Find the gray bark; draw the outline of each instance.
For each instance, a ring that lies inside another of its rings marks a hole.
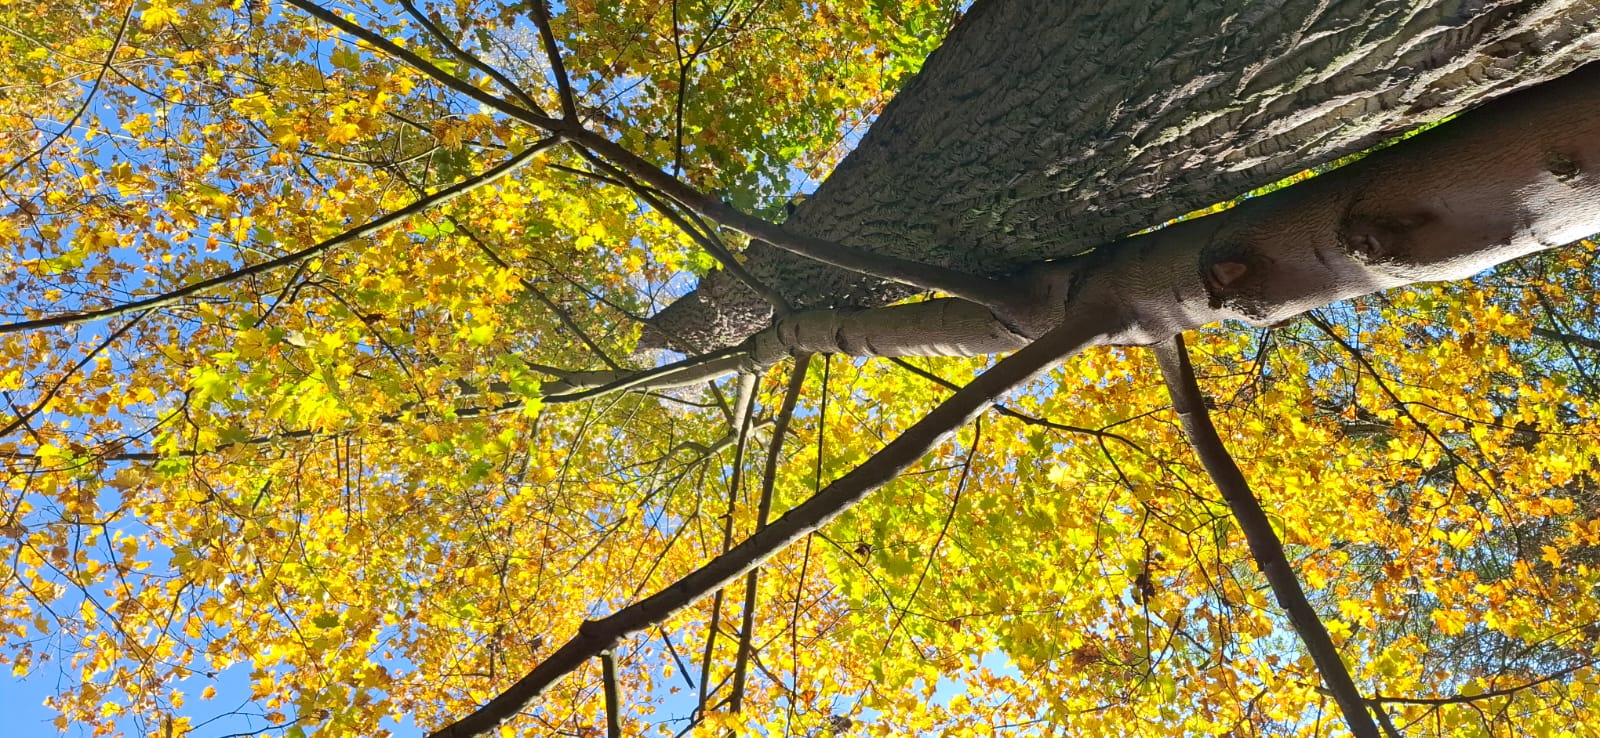
[[[882,115],[861,144],[785,225],[802,234],[982,275],[1005,275],[1033,263],[1103,247],[1130,232],[1227,198],[1522,88],[1561,76],[1600,54],[1600,0],[1243,0],[1185,3],[1163,0],[1105,0],[1096,3],[981,0]],[[713,273],[691,294],[662,312],[642,344],[699,350],[736,344],[770,323],[768,303],[722,273]],[[873,307],[911,295],[910,289],[822,265],[757,244],[748,252],[748,271],[800,308]]]

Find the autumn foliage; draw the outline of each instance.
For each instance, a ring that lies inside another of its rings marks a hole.
[[[643,320],[719,263],[683,227],[695,218],[656,207],[599,162],[289,3],[152,1],[0,3],[0,398],[0,638],[14,675],[59,684],[57,727],[140,735],[407,735],[438,728],[478,708],[591,620],[666,587],[756,529],[775,422],[787,423],[769,494],[773,515],[795,506],[909,426],[992,360],[814,358],[782,364],[741,393],[739,380],[565,402],[551,388],[577,371],[647,368],[671,358],[633,353]],[[616,653],[623,734],[672,736],[692,727],[771,735],[1334,735],[1343,730],[1335,707],[1252,562],[1240,531],[1180,432],[1152,357],[1140,349],[1098,349],[1014,394],[840,519],[765,563],[749,614],[743,581],[623,643]],[[1600,610],[1600,337],[1594,252],[1588,245],[1505,266],[1468,284],[1424,285],[1341,304],[1267,330],[1220,326],[1188,339],[1213,415],[1357,683],[1405,735],[1577,736],[1594,723]],[[342,4],[335,12],[472,88],[546,112],[573,105],[586,125],[690,185],[771,220],[827,173],[960,15],[953,3],[570,0],[548,20],[564,70],[555,69],[530,5],[496,2]],[[598,661],[562,680],[503,734],[604,735],[607,714]],[[803,383],[792,414],[779,413],[793,371]]]

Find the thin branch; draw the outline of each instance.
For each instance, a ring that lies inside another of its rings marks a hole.
[[[451,90],[520,121],[558,134],[563,127],[559,121],[541,112],[522,108],[501,97],[483,90],[445,71],[419,55],[395,43],[387,38],[309,0],[283,0],[286,4],[299,9],[318,20],[333,26],[401,61],[432,78]]]
[[[694,689],[696,686],[692,678],[689,674],[689,670],[673,645],[669,635],[663,629],[658,626],[657,629],[669,654],[676,665],[678,671],[690,689]]]
[[[599,656],[602,666],[603,687],[607,719],[607,732],[608,738],[622,738],[620,707],[620,698],[616,667],[616,659],[614,650],[605,650]]]
[[[1126,437],[1108,430],[1083,427],[1061,423],[1037,416],[1023,413],[1003,404],[996,404],[992,408],[997,414],[1014,419],[1029,425],[1034,425],[1070,433],[1087,435],[1102,440],[1108,439],[1117,441],[1137,451],[1153,457],[1150,453]],[[888,357],[890,361],[913,373],[946,389],[953,391],[958,389],[958,385],[934,373],[919,367],[900,357]]]
[[[30,161],[42,155],[76,125],[91,104],[99,90],[108,71],[112,68],[116,56],[121,50],[130,19],[135,9],[135,5],[130,5],[121,20],[109,51],[104,62],[100,64],[97,74],[83,100],[68,120],[45,142],[37,149],[19,158],[0,173],[0,181],[5,181],[12,174]]]
[[[1570,676],[1578,671],[1595,666],[1597,659],[1588,659],[1571,666],[1558,670],[1540,678],[1514,686],[1486,691],[1471,695],[1459,694],[1451,697],[1425,698],[1382,696],[1375,696],[1367,700],[1372,703],[1434,706],[1459,705],[1514,695],[1518,692]]]
[[[757,395],[758,375],[746,372],[740,378],[731,425],[737,434],[730,471],[726,508],[724,512],[720,553],[724,554],[732,548],[735,511],[740,495],[743,476],[743,461],[749,435],[749,421],[753,417]],[[716,641],[721,629],[721,612],[726,592],[720,588],[715,592],[701,664],[701,683],[693,715],[703,718],[707,710],[708,700],[715,690],[711,683],[711,672]]]
[[[769,303],[780,316],[793,310],[781,294],[752,275],[715,235],[690,223],[669,204],[661,199],[655,192],[624,172],[612,166],[592,152],[580,147],[577,151],[594,165],[607,171],[612,176],[599,178],[621,184],[665,217],[698,244],[728,272]]]
[[[517,273],[516,277],[520,286],[549,308],[561,324],[576,336],[606,366],[615,371],[626,371],[623,367],[611,358],[585,330],[572,319],[570,315],[527,278]],[[482,253],[496,265],[515,273],[517,269],[503,258],[471,228],[452,215],[447,213],[442,215],[460,232],[467,236]]]
[[[575,98],[553,31],[550,12],[547,0],[528,0],[527,5],[541,36],[542,44],[551,67],[552,75],[555,79],[563,113],[563,118],[574,125],[579,125],[579,120]]]
[[[1533,327],[1532,333],[1540,337],[1563,343],[1567,343],[1579,346],[1595,351],[1600,351],[1600,340],[1581,335],[1554,330],[1542,327]]]
[[[951,504],[933,544],[924,558],[924,565],[911,591],[906,597],[904,605],[899,608],[884,641],[880,656],[886,653],[892,644],[895,635],[907,614],[911,611],[934,561],[938,551],[947,537],[949,529],[958,510],[969,478],[973,460],[982,440],[982,420],[981,415],[974,423],[974,436],[965,458]],[[894,601],[890,598],[890,607]]]
[[[0,429],[0,437],[4,437],[20,426],[24,425],[48,405],[64,385],[86,365],[118,339],[125,334],[144,318],[150,314],[151,310],[145,310],[114,331],[67,370],[57,380],[48,390],[44,392],[36,403],[26,411],[17,413],[13,420]]]
[[[1244,476],[1213,425],[1181,336],[1153,347],[1174,408],[1193,449],[1228,504],[1246,538],[1251,554],[1313,660],[1320,675],[1342,710],[1349,729],[1358,738],[1379,738],[1379,733],[1366,704],[1331,639],[1293,571],[1269,519]]]
[[[545,114],[540,105],[522,88],[497,68],[464,49],[441,28],[418,9],[412,0],[398,0],[401,6],[425,31],[436,39],[453,55],[470,66],[484,73],[516,97],[528,110],[541,114]]]
[[[761,492],[758,504],[755,531],[766,528],[771,512],[780,453],[804,383],[811,355],[797,357],[778,412],[763,471]],[[760,568],[752,568],[746,576],[737,654],[729,702],[730,712],[739,713],[742,707],[748,667],[753,648],[754,623]]]
[[[1388,385],[1376,368],[1368,359],[1363,351],[1339,335],[1331,324],[1312,312],[1305,316],[1326,335],[1350,355],[1370,374],[1380,390],[1394,404],[1395,408],[1438,446],[1455,464],[1468,470],[1488,487],[1492,489],[1494,485],[1477,466],[1469,463],[1452,447],[1448,444],[1425,422],[1411,412],[1409,402],[1399,397]]]
[[[485,734],[520,712],[562,678],[627,635],[649,629],[725,585],[854,506],[874,490],[900,475],[946,438],[981,413],[1001,395],[1034,379],[1051,367],[1098,341],[1099,333],[1086,321],[1069,321],[984,372],[858,466],[741,543],[661,591],[600,620],[584,622],[570,640],[510,687],[474,712],[432,734],[431,738],[463,738]]]
[[[799,691],[800,670],[798,621],[805,584],[808,573],[812,547],[816,535],[807,535],[801,554],[801,566],[796,582],[789,629],[792,672],[790,689],[792,693]],[[812,493],[814,498],[822,489],[821,481],[826,448],[827,414],[831,373],[831,355],[824,354],[819,403],[816,425],[816,454],[814,463]],[[795,699],[786,700],[784,736],[788,736],[795,707]]]
[[[197,281],[164,293],[103,308],[76,311],[35,319],[0,325],[0,334],[82,323],[122,314],[167,306],[186,298],[238,280],[297,263],[358,239],[363,238],[429,209],[446,203],[505,176],[559,143],[558,139],[548,138],[534,144],[524,151],[477,175],[461,180],[446,188],[304,249],[217,276]]]
[[[600,385],[572,392],[547,395],[543,401],[549,403],[577,402],[617,392],[638,389],[655,389],[675,387],[699,382],[736,372],[745,367],[749,360],[745,350],[741,345],[687,358],[648,370],[633,372]],[[683,380],[683,374],[689,374],[690,380]]]

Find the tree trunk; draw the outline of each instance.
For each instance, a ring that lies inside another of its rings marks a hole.
[[[993,276],[1100,247],[1138,229],[1230,197],[1524,87],[1559,77],[1600,55],[1600,0],[1266,0],[1196,3],[1161,0],[1106,0],[1096,3],[981,0],[888,108],[853,153],[785,225],[798,232],[859,248]],[[769,304],[722,272],[715,272],[694,292],[662,312],[643,344],[695,350],[731,345],[769,325]],[[871,307],[909,296],[911,289],[811,262],[756,243],[748,252],[748,271],[800,308]]]

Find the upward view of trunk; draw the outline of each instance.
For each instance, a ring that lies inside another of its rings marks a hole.
[[[1136,230],[1224,199],[1497,97],[1562,76],[1600,55],[1600,0],[1270,0],[1194,3],[1140,0],[1082,3],[981,0],[883,114],[857,149],[785,225],[796,231],[858,248],[992,276],[1104,246]],[[770,323],[769,304],[723,272],[715,272],[693,293],[659,314],[647,343],[694,351],[736,343]],[[748,254],[748,271],[799,307],[872,307],[911,295],[914,289],[811,262],[757,243]]]

